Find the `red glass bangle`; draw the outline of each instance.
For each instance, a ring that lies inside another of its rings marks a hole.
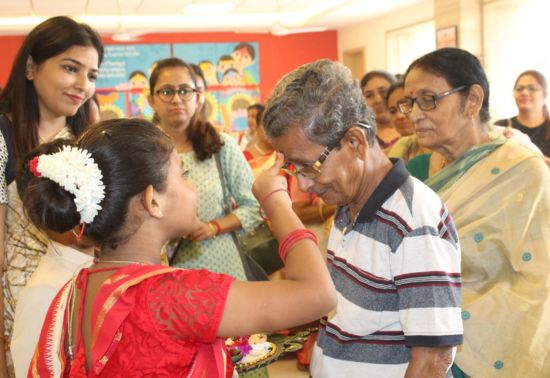
[[[267,221],[267,217],[265,215],[263,211],[263,207],[267,199],[273,194],[277,192],[283,191],[288,193],[288,191],[286,189],[280,188],[272,191],[263,197],[259,204],[259,212],[262,219]]]
[[[317,244],[317,238],[315,234],[311,230],[307,229],[298,229],[291,232],[286,236],[284,238],[279,244],[279,254],[282,261],[286,264],[286,256],[289,250],[299,241],[305,239],[309,239],[313,241]]]

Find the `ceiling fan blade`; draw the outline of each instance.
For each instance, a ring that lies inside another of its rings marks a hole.
[[[291,34],[307,33],[316,32],[322,32],[328,29],[325,27],[307,27],[299,28],[301,27],[292,28],[286,27],[278,23],[274,23],[274,24],[271,30],[271,34],[278,36],[283,36]]]
[[[294,34],[303,33],[322,32],[327,30],[327,28],[325,27],[305,27],[303,28],[288,28],[286,34]]]
[[[276,0],[277,20],[273,22],[271,30],[271,34],[277,36],[283,36],[291,34],[307,33],[316,32],[321,32],[326,30],[326,27],[288,27],[283,24],[282,15],[280,4],[279,0]]]
[[[127,30],[121,25],[114,34],[111,35],[111,38],[116,41],[122,42],[126,42],[139,41],[141,36],[150,32],[150,31],[143,30],[139,31],[129,31]]]

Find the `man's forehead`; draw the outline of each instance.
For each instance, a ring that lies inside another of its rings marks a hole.
[[[290,127],[282,136],[272,139],[271,142],[276,150],[284,155],[286,160],[295,162],[308,161],[310,155],[314,155],[318,152],[319,146],[308,139],[300,127]]]

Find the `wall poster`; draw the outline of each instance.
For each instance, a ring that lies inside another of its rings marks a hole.
[[[152,119],[153,111],[146,101],[149,94],[149,75],[154,67],[154,63],[158,60],[170,57],[170,44],[130,44],[128,45],[106,45],[104,59],[100,68],[100,74],[96,84],[96,91],[100,103],[102,119],[125,117],[132,117]]]
[[[201,43],[179,44],[150,44],[106,45],[104,58],[96,85],[96,91],[100,101],[102,119],[125,117],[135,117],[152,119],[153,111],[146,101],[149,94],[148,80],[156,61],[173,56],[198,65],[204,72],[208,87],[205,97],[206,114],[210,122],[227,131],[244,131],[247,127],[247,107],[260,100],[259,50],[257,42]]]

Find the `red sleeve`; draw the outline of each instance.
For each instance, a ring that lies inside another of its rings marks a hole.
[[[214,273],[204,270],[181,270],[149,280],[149,287],[148,298],[151,315],[159,330],[166,332],[171,339],[175,340],[182,339],[195,342],[212,342],[216,339],[216,335],[223,312],[229,289],[234,279],[226,275]]]

